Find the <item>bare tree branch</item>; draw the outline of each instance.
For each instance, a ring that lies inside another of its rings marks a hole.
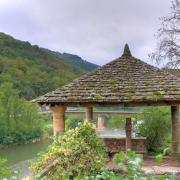
[[[157,46],[155,50],[155,52],[151,53],[150,56],[151,58],[156,60],[157,63],[164,62],[166,63],[166,66],[175,67],[180,67],[180,0],[173,0],[171,3],[171,12],[168,16],[160,18],[161,23],[161,27],[158,31],[156,36],[158,40]]]

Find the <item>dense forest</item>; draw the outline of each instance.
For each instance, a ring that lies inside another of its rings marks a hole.
[[[53,90],[58,87],[80,76],[81,75],[98,67],[97,65],[88,62],[82,59],[78,56],[66,53],[62,54],[58,52],[54,52],[47,49],[41,48],[36,45],[32,45],[28,42],[17,40],[10,36],[0,32],[0,84],[5,82],[9,82],[13,83],[13,86],[20,91],[20,96],[28,99],[32,99],[49,91]]]
[[[45,124],[43,115],[38,114],[36,105],[28,101],[49,91],[53,90],[62,85],[85,73],[99,67],[96,65],[88,62],[80,58],[79,56],[66,53],[61,54],[61,53],[38,47],[37,45],[32,45],[28,42],[17,40],[10,36],[0,32],[0,148],[6,146],[13,144],[20,144],[30,142],[34,139],[42,137]]]
[[[21,98],[19,98],[19,92],[15,89],[11,83],[2,83],[4,84],[0,84],[0,148],[8,146],[14,144],[20,144],[30,142],[34,139],[39,138],[43,135],[43,130],[45,122],[43,116],[37,113],[37,109],[36,105],[28,101]]]

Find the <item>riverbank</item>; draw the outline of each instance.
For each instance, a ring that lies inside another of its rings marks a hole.
[[[52,142],[53,141],[49,139],[45,139],[43,140],[31,143],[21,145],[11,146],[10,148],[2,149],[0,151],[0,157],[3,158],[7,159],[7,163],[9,166],[13,166],[13,165],[22,161],[29,160],[29,159],[33,159],[38,156],[38,154],[44,151]]]
[[[23,145],[30,144],[46,140],[47,139],[52,139],[53,133],[52,123],[51,122],[48,122],[44,123],[43,131],[42,135],[38,136],[39,137],[34,137],[27,139],[25,139],[22,141],[13,142],[8,144],[0,144],[0,152],[5,149],[7,149],[15,146],[19,146]]]
[[[2,149],[0,151],[0,157],[6,159],[7,159],[7,165],[14,171],[12,172],[17,171],[19,175],[22,179],[22,177],[30,176],[31,174],[29,167],[31,166],[31,162],[36,160],[39,154],[43,153],[46,149],[52,142],[52,140],[50,139],[41,139],[40,141],[32,142],[27,144],[23,144],[9,147],[10,148]]]
[[[38,142],[42,140],[43,139],[45,138],[34,138],[36,139],[31,139],[31,140],[19,143],[14,143],[7,145],[0,145],[0,152],[5,149],[6,149],[16,146],[29,144]]]

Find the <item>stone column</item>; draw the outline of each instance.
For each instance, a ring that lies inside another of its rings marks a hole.
[[[54,136],[57,137],[63,132],[64,132],[65,126],[65,109],[67,109],[63,106],[55,106],[51,108],[52,112],[53,120],[53,128]]]
[[[126,152],[127,150],[127,149],[131,149],[132,147],[132,122],[131,118],[126,118],[125,130],[126,132]]]
[[[180,161],[180,115],[179,106],[171,106],[171,110],[172,126],[172,151],[174,157],[175,155],[177,160],[177,156],[178,157]]]
[[[104,116],[101,114],[99,114],[98,117],[97,130],[99,132],[105,131],[104,130]]]
[[[92,119],[93,121],[93,107],[86,107],[85,117],[85,121],[90,122]]]

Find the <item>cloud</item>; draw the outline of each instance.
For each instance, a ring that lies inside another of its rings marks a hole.
[[[156,41],[154,35],[159,27],[160,22],[158,18],[169,13],[170,0],[157,1],[157,0],[146,1],[142,0],[63,0],[33,0],[29,1],[23,0],[0,0],[0,31],[11,34],[17,38],[30,41],[31,43],[62,52],[67,52],[77,54],[90,61],[101,65],[121,55],[124,43],[128,42],[130,46],[134,56],[138,57],[147,61],[147,55],[154,48]]]

